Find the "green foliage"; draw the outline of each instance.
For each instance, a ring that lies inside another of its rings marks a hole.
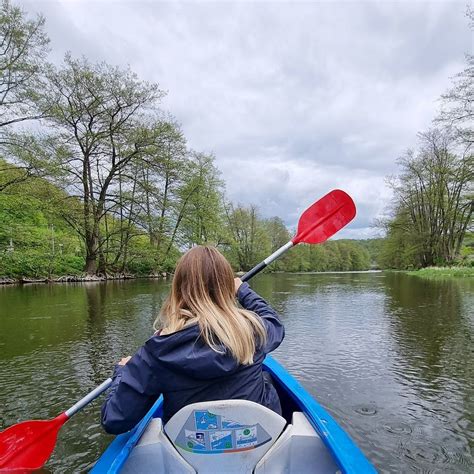
[[[215,244],[219,242],[223,224],[222,219],[223,214],[221,189],[223,184],[219,177],[220,173],[215,165],[213,156],[200,153],[192,153],[187,166],[185,182],[179,191],[179,199],[178,204],[182,218],[180,230],[182,244],[187,245],[211,243]]]
[[[15,6],[8,0],[2,0],[0,8],[0,129],[3,134],[9,125],[31,118],[34,114],[32,107],[32,101],[41,88],[40,83],[41,72],[48,49],[49,40],[44,30],[45,19],[40,15],[33,19],[29,19],[23,10]]]
[[[375,269],[376,268],[383,268],[379,260],[381,252],[385,242],[385,238],[375,238],[371,239],[351,240],[357,244],[358,244],[368,251],[370,257],[371,267]]]
[[[236,270],[247,271],[291,239],[291,235],[281,219],[277,217],[269,219],[260,219],[254,205],[247,208],[240,206],[236,207],[230,206],[227,212],[228,227],[231,237],[229,243],[223,249],[226,256]],[[270,266],[269,271],[305,272],[310,271],[344,271],[367,270],[371,268],[371,257],[366,247],[358,242],[349,240],[335,240],[318,245],[310,245],[300,244]]]
[[[265,226],[269,224],[259,218],[257,209],[254,205],[248,207],[228,205],[226,211],[227,225],[229,241],[224,248],[224,253],[234,265],[236,269],[243,271],[249,270],[272,252],[272,242],[269,234],[266,230]]]
[[[381,252],[381,262],[384,267],[401,269],[418,268],[436,265],[452,265],[459,259],[464,237],[472,222],[474,207],[472,192],[472,182],[474,178],[474,156],[466,152],[457,152],[456,142],[449,131],[435,129],[420,135],[420,147],[416,152],[409,150],[400,161],[401,175],[391,181],[391,186],[394,192],[394,210],[392,218],[386,222],[387,237]]]
[[[463,246],[461,248],[458,263],[462,266],[467,266],[474,267],[474,232],[470,232],[466,234],[463,242]]]
[[[43,179],[36,178],[9,187],[9,193],[0,193],[0,276],[12,278],[41,278],[65,275],[78,275],[83,273],[85,257],[82,241],[63,218],[65,202],[72,211],[79,203],[54,186]],[[214,193],[215,207],[203,210],[198,219],[195,214],[206,201],[195,199],[187,210],[193,215],[187,220],[182,234],[189,245],[195,235],[203,242],[205,237],[210,235],[215,239],[222,239],[218,245],[236,270],[247,270],[292,238],[282,220],[276,217],[269,219],[259,219],[256,208],[232,207],[228,209],[226,223],[219,214],[220,196],[213,185],[208,184],[207,193]],[[107,232],[111,235],[106,256],[110,271],[144,276],[164,272],[172,272],[181,252],[170,240],[169,230],[162,235],[161,246],[156,244],[145,231],[131,224],[124,266],[120,265],[121,260],[113,264],[114,257],[117,253],[122,228],[119,220],[111,216],[108,220]],[[370,268],[371,260],[368,249],[371,245],[364,241],[336,240],[320,245],[300,245],[270,266],[270,271],[319,271],[366,270]],[[208,172],[215,173],[211,167]],[[105,228],[100,231],[105,235]],[[205,174],[201,168],[200,173]]]
[[[300,245],[292,250],[291,259],[289,266],[289,271],[315,271],[319,272],[332,271],[352,271],[369,270],[371,266],[370,256],[367,250],[360,243],[349,240],[334,240],[318,245]]]
[[[434,279],[441,279],[455,277],[465,278],[467,277],[474,278],[474,267],[465,267],[461,266],[457,267],[454,267],[429,267],[414,271],[408,272],[412,275],[425,278]]]
[[[56,255],[45,253],[44,250],[32,249],[16,251],[4,252],[0,254],[0,269],[2,277],[13,278],[37,278],[54,277],[66,275],[78,275],[82,274],[84,263],[84,258],[80,256],[68,255]]]

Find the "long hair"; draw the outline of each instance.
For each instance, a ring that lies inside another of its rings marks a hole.
[[[161,324],[163,335],[176,332],[193,323],[199,324],[201,335],[206,343],[217,352],[223,352],[226,348],[240,364],[252,364],[257,345],[265,344],[266,332],[262,322],[255,313],[240,308],[236,305],[234,275],[229,263],[225,258],[215,247],[207,246],[196,246],[183,255],[178,262],[175,272],[170,293],[163,305],[160,314],[155,322],[155,329]]]

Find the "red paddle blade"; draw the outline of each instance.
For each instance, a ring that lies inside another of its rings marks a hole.
[[[321,243],[325,241],[346,225],[355,217],[356,213],[355,205],[352,199],[348,194],[341,190],[333,190],[312,205],[302,214],[298,223],[297,235],[292,240],[293,244],[304,243],[314,244]]]
[[[55,446],[57,435],[62,425],[67,421],[68,417],[64,413],[51,420],[35,420],[22,422],[8,428],[0,433],[0,471],[29,470],[39,469],[43,466],[50,456]]]

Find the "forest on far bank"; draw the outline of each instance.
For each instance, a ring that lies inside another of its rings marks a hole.
[[[10,186],[8,192],[0,193],[0,277],[13,278],[42,278],[83,274],[85,265],[85,251],[83,242],[64,217],[64,212],[71,212],[75,205],[80,207],[80,201],[74,201],[59,188],[42,178],[31,178]],[[212,242],[226,255],[236,271],[249,269],[293,237],[279,217],[267,219],[260,218],[256,206],[242,207],[222,204],[221,212],[207,215],[204,222],[207,227],[215,227],[219,241]],[[111,229],[121,229],[122,222],[114,217],[109,217],[107,224],[110,236],[104,249],[107,275],[130,275],[141,276],[154,275],[164,272],[172,272],[182,250],[196,242],[183,240],[197,230],[193,226],[204,224],[185,215],[177,233],[182,247],[175,245],[159,245],[150,233],[132,223],[128,223],[128,239],[124,243],[122,232],[112,235]],[[317,246],[300,245],[270,267],[269,271],[317,271],[366,270],[376,266],[376,241],[333,240]],[[16,170],[11,171],[12,178]]]

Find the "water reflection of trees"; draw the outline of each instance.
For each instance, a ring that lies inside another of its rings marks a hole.
[[[467,372],[472,370],[472,345],[473,333],[469,323],[464,301],[473,285],[469,283],[452,280],[430,280],[402,274],[388,274],[386,281],[387,302],[386,302],[392,336],[403,363],[414,369],[426,381],[433,385],[439,384],[443,376],[460,377],[466,381]]]
[[[86,288],[87,313],[84,335],[91,372],[96,380],[101,380],[104,376],[109,374],[113,366],[121,356],[132,354],[152,333],[152,323],[168,290],[166,282],[157,281],[134,281],[122,282],[118,281],[96,285]]]
[[[56,348],[65,342],[77,340],[81,335],[83,320],[83,295],[81,289],[78,285],[32,285],[28,286],[18,286],[3,288],[0,295],[0,338],[2,359],[26,355],[38,350],[50,350]]]

